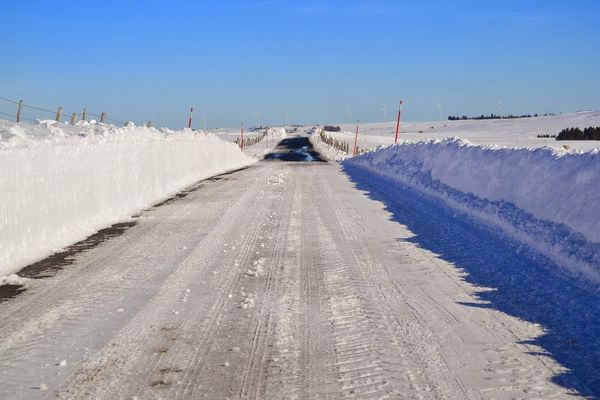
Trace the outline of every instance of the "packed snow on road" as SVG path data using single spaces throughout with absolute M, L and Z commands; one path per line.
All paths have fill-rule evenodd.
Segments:
M 320 126 L 265 128 L 246 136 L 257 140 L 240 151 L 236 129 L 207 133 L 80 122 L 75 126 L 44 121 L 32 125 L 0 121 L 0 223 L 0 286 L 6 288 L 0 300 L 0 398 L 187 399 L 191 398 L 290 399 L 306 398 L 531 399 L 594 398 L 600 396 L 600 179 L 600 154 L 596 143 L 551 142 L 537 134 L 555 134 L 564 127 L 600 125 L 600 113 L 588 112 L 514 120 L 434 122 L 403 125 L 399 144 L 391 144 L 395 123 L 362 125 L 357 145 L 364 151 L 355 157 L 322 141 Z M 90 244 L 68 246 L 113 223 L 131 221 Z M 325 133 L 352 146 L 355 132 L 343 124 L 341 131 Z

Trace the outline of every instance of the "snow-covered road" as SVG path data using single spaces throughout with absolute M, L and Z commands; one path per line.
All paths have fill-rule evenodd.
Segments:
M 183 195 L 145 212 L 122 234 L 74 256 L 73 263 L 48 278 L 31 281 L 23 294 L 0 304 L 0 399 L 83 398 L 116 399 L 227 399 L 318 399 L 331 398 L 492 399 L 526 398 L 561 399 L 574 394 L 565 387 L 579 383 L 576 377 L 560 386 L 555 378 L 566 371 L 536 340 L 545 333 L 542 326 L 519 318 L 483 298 L 486 289 L 470 283 L 451 257 L 438 256 L 415 237 L 410 221 L 398 224 L 398 212 L 383 200 L 356 189 L 357 173 L 345 174 L 337 164 L 264 161 L 244 170 L 205 180 Z M 465 233 L 465 223 L 441 218 L 447 232 Z M 505 251 L 499 238 L 488 237 L 486 247 Z M 450 234 L 443 240 L 448 249 L 463 245 Z M 414 214 L 425 220 L 430 210 L 416 208 Z M 515 253 L 508 261 L 527 260 Z

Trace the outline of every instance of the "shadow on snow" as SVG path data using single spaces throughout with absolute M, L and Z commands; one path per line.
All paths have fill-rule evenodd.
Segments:
M 467 272 L 466 281 L 478 286 L 495 289 L 479 291 L 477 296 L 488 304 L 460 303 L 465 306 L 492 308 L 520 319 L 542 325 L 546 331 L 543 335 L 529 342 L 544 349 L 547 355 L 569 370 L 551 378 L 557 384 L 573 390 L 590 399 L 600 399 L 600 295 L 578 287 L 567 278 L 551 271 L 553 266 L 529 256 L 515 243 L 463 216 L 437 201 L 400 184 L 344 164 L 344 169 L 359 190 L 367 191 L 367 196 L 384 204 L 394 220 L 407 227 L 415 236 L 408 240 L 452 263 Z

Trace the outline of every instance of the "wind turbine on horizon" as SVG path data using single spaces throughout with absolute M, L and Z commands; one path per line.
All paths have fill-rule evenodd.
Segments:
M 386 124 L 388 122 L 387 113 L 387 106 L 384 106 L 380 109 L 382 110 L 384 115 L 384 120 Z
M 348 120 L 348 124 L 351 124 L 352 122 L 352 113 L 349 107 L 348 108 L 347 112 Z
M 442 109 L 441 102 L 438 102 L 438 104 L 436 108 L 438 110 L 439 116 L 439 120 L 441 123 L 442 119 Z
M 285 114 L 286 116 L 286 122 L 288 126 L 290 125 L 289 120 L 289 111 L 286 110 Z
M 208 130 L 207 129 L 207 118 L 205 113 L 202 113 L 201 115 L 201 119 L 203 122 L 204 131 Z
M 501 100 L 499 100 L 500 117 L 500 119 L 503 119 L 503 101 Z
M 260 126 L 260 114 L 258 109 L 254 115 L 256 116 L 257 122 L 257 128 L 261 127 Z

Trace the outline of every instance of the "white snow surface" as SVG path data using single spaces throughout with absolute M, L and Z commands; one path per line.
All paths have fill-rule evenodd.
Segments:
M 261 159 L 265 157 L 264 156 L 275 148 L 279 142 L 287 136 L 287 132 L 285 127 L 270 127 L 266 129 L 266 137 L 259 142 L 253 145 L 244 147 L 244 153 L 255 158 Z M 265 130 L 261 130 L 259 133 L 253 132 L 251 136 L 247 137 L 255 137 L 265 131 Z
M 484 145 L 489 144 L 512 147 L 527 148 L 538 148 L 548 146 L 559 149 L 566 145 L 575 150 L 589 150 L 600 147 L 600 141 L 557 141 L 552 138 L 537 138 L 539 134 L 556 135 L 563 129 L 573 127 L 585 128 L 591 126 L 600 126 L 600 111 L 583 111 L 572 113 L 565 113 L 556 115 L 513 119 L 449 121 L 411 122 L 401 122 L 399 141 L 412 140 L 440 139 L 456 136 L 469 141 L 474 144 Z M 372 148 L 381 145 L 389 145 L 394 143 L 396 120 L 387 122 L 361 123 L 359 127 L 358 146 L 362 149 Z M 333 137 L 344 140 L 352 147 L 354 139 L 356 124 L 340 124 L 341 132 L 334 133 L 328 132 Z
M 598 149 L 587 151 L 570 151 L 547 148 L 513 148 L 494 146 L 479 146 L 458 138 L 407 141 L 358 156 L 343 162 L 346 166 L 357 167 L 436 196 L 449 205 L 497 227 L 519 240 L 524 242 L 577 275 L 595 284 L 600 284 L 600 154 Z
M 258 143 L 244 147 L 244 153 L 254 158 L 261 159 L 276 147 L 278 143 L 288 135 L 288 130 L 291 130 L 291 127 L 283 126 L 275 126 L 252 131 L 244 132 L 244 139 L 255 138 L 266 132 L 266 136 Z M 226 128 L 221 128 L 210 132 L 227 142 L 234 142 L 240 138 L 240 129 Z
M 24 266 L 86 237 L 100 229 L 123 220 L 202 179 L 251 164 L 257 160 L 242 153 L 235 144 L 228 143 L 209 133 L 195 133 L 190 130 L 176 131 L 132 126 L 121 127 L 82 121 L 73 126 L 52 121 L 40 121 L 36 124 L 15 123 L 0 119 L 0 277 L 14 273 Z

